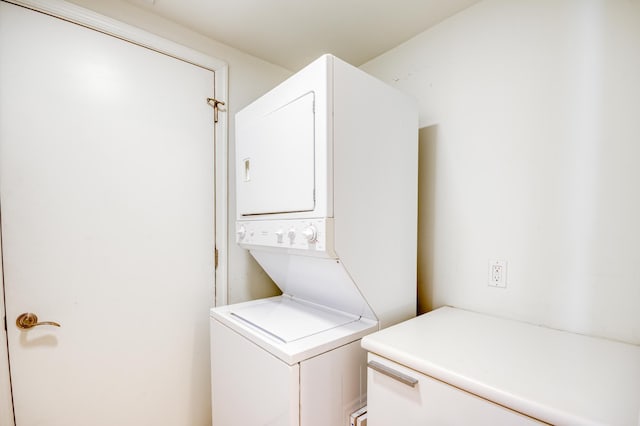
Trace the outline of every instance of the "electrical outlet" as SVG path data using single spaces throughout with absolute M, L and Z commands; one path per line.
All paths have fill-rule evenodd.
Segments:
M 493 287 L 506 288 L 507 284 L 507 263 L 505 260 L 497 259 L 493 259 L 489 261 L 488 281 L 488 285 Z

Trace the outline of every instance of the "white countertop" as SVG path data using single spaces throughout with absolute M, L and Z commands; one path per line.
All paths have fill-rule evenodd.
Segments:
M 366 350 L 530 416 L 549 423 L 561 425 L 640 425 L 640 346 L 580 335 L 448 307 L 444 307 L 364 337 L 361 344 Z

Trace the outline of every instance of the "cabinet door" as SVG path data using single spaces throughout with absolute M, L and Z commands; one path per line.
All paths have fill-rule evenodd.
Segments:
M 314 127 L 314 93 L 310 92 L 294 100 L 281 104 L 274 104 L 269 113 L 263 115 L 239 113 L 236 119 L 237 197 L 238 213 L 243 216 L 251 215 L 311 211 L 315 208 L 314 155 L 315 144 Z
M 437 380 L 380 357 L 369 354 L 368 385 L 368 426 L 400 425 L 404 426 L 447 425 L 484 425 L 499 426 L 538 425 L 543 424 L 536 420 Z M 382 366 L 381 370 L 388 369 L 386 374 L 370 367 L 372 361 Z M 412 384 L 401 382 L 402 378 L 416 382 Z

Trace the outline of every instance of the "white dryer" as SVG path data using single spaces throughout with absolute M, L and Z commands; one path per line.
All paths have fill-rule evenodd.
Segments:
M 284 293 L 280 296 L 211 309 L 211 333 L 213 426 L 248 424 L 263 425 L 312 426 L 347 425 L 348 415 L 366 403 L 366 355 L 359 345 L 362 336 L 416 315 L 417 115 L 414 103 L 398 91 L 329 54 L 317 60 L 236 114 L 236 191 L 237 205 L 236 242 L 249 251 Z

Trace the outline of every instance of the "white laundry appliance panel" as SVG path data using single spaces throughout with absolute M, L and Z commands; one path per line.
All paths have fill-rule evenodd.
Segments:
M 324 60 L 316 61 L 236 114 L 236 197 L 238 219 L 258 215 L 269 215 L 270 219 L 282 214 L 286 217 L 327 217 L 331 211 L 330 201 L 327 196 L 329 174 L 327 168 L 331 145 L 329 129 L 331 118 L 329 114 L 330 94 L 327 88 L 333 60 L 328 56 Z
M 287 364 L 292 365 L 338 347 L 358 340 L 377 329 L 377 322 L 289 296 L 283 295 L 220 307 L 211 310 L 211 318 L 236 332 Z
M 250 220 L 236 220 L 236 239 L 239 244 L 246 248 L 285 254 L 297 254 L 316 257 L 337 258 L 334 248 L 333 238 L 334 234 L 333 230 L 334 224 L 333 218 L 308 219 L 282 219 L 262 220 L 258 219 Z M 305 235 L 312 235 L 311 242 Z
M 324 55 L 246 107 L 236 115 L 236 137 L 237 202 L 236 243 L 249 250 L 284 293 L 376 319 L 383 328 L 416 315 L 417 158 L 417 138 L 418 118 L 416 104 L 404 94 L 358 69 L 330 55 Z M 289 155 L 298 151 L 309 151 L 311 137 L 286 140 L 276 137 L 264 138 L 275 133 L 251 131 L 277 112 L 279 126 L 298 128 L 313 101 L 313 165 L 309 165 L 310 155 Z M 259 179 L 273 183 L 284 173 L 288 185 L 309 182 L 309 170 L 313 170 L 313 210 L 306 191 L 295 203 L 286 201 L 289 190 L 286 185 L 265 184 L 258 195 L 252 192 Z M 344 277 L 328 291 L 322 291 L 328 280 L 313 280 L 298 266 L 306 263 L 321 274 Z M 304 261 L 295 257 L 335 259 L 335 263 L 314 260 Z M 261 176 L 257 175 L 259 167 L 269 168 Z M 281 130 L 281 134 L 293 134 L 298 131 Z
M 366 354 L 359 341 L 372 332 L 415 316 L 417 205 L 418 114 L 415 103 L 395 89 L 331 55 L 324 55 L 236 114 L 236 243 L 249 251 L 284 293 L 280 296 L 215 308 L 211 312 L 213 421 L 215 426 L 246 424 L 300 426 L 339 426 L 348 423 L 349 414 L 366 404 Z
M 297 298 L 335 309 L 355 316 L 369 319 L 377 323 L 376 317 L 343 265 L 339 259 L 329 258 L 318 258 L 310 256 L 289 255 L 268 251 L 255 250 L 250 252 L 260 265 L 267 270 L 270 276 L 278 285 L 285 295 L 293 295 Z
M 230 328 L 212 318 L 210 330 L 211 336 L 212 410 L 213 425 L 218 426 L 253 425 L 280 425 L 295 426 L 299 425 L 299 364 L 290 365 L 273 356 Z
M 246 125 L 239 125 L 236 138 L 242 141 L 238 146 L 237 157 L 240 161 L 237 166 L 239 171 L 237 208 L 239 213 L 244 216 L 249 215 L 313 211 L 315 206 L 315 163 L 315 133 L 314 92 L 309 92 L 282 105 L 274 104 L 273 109 L 257 117 L 252 117 Z
M 217 426 L 233 426 L 241 424 L 297 426 L 345 425 L 349 414 L 363 405 L 366 398 L 366 354 L 360 346 L 361 337 L 378 329 L 375 322 L 285 296 L 276 297 L 211 309 L 211 352 L 213 408 L 213 424 Z

